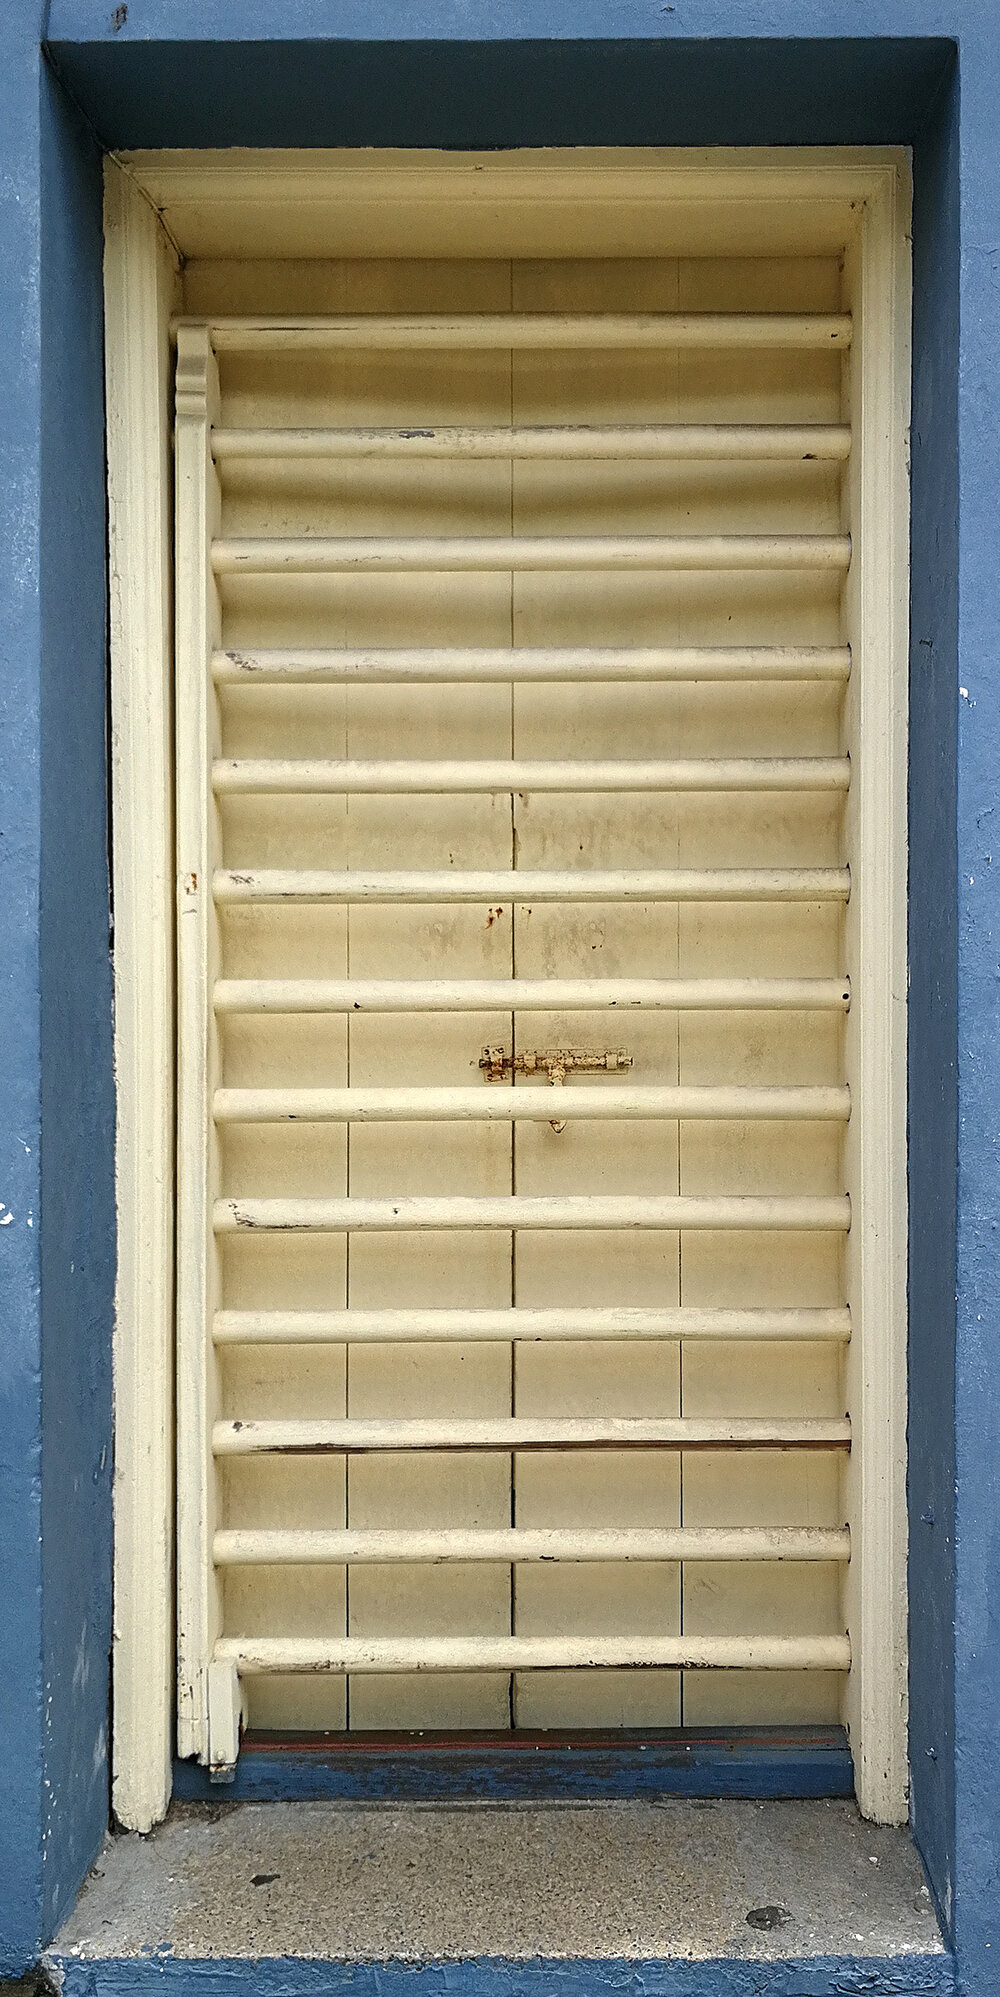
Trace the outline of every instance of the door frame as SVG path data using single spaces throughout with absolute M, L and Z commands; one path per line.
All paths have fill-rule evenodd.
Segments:
M 875 1821 L 905 1822 L 907 1802 L 906 1380 L 907 1276 L 906 1092 L 907 736 L 909 553 L 910 169 L 902 148 L 579 149 L 476 155 L 435 153 L 140 153 L 105 163 L 105 282 L 110 591 L 118 1265 L 115 1330 L 115 1523 L 113 1681 L 113 1809 L 124 1826 L 145 1832 L 164 1815 L 170 1799 L 174 1718 L 173 1514 L 175 1057 L 171 424 L 171 316 L 179 306 L 182 257 L 256 211 L 265 219 L 293 199 L 322 229 L 365 195 L 390 214 L 412 174 L 435 175 L 436 199 L 460 235 L 484 192 L 541 216 L 582 188 L 605 208 L 640 200 L 646 212 L 680 200 L 707 217 L 741 203 L 749 228 L 765 204 L 790 241 L 853 211 L 852 278 L 861 369 L 854 369 L 853 517 L 862 525 L 848 599 L 848 620 L 862 634 L 868 668 L 852 682 L 860 753 L 851 786 L 862 864 L 852 890 L 851 954 L 865 997 L 851 1012 L 852 1066 L 865 1112 L 853 1120 L 854 1243 L 864 1244 L 851 1277 L 866 1330 L 849 1363 L 857 1433 L 851 1462 L 860 1545 L 849 1583 L 849 1622 L 855 1651 L 848 1714 L 859 1805 Z

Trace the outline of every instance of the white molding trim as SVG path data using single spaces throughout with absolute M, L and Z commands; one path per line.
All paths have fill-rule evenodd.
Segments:
M 115 1465 L 114 1477 L 113 1810 L 123 1826 L 145 1832 L 164 1815 L 170 1798 L 174 1686 L 172 1582 L 173 1544 L 173 1216 L 174 1132 L 171 529 L 171 487 L 166 414 L 172 372 L 167 322 L 178 297 L 174 254 L 151 206 L 130 175 L 109 161 L 105 173 L 105 285 L 113 834 L 117 1257 L 114 1345 Z
M 849 470 L 850 511 L 857 528 L 857 547 L 846 594 L 846 614 L 855 663 L 846 707 L 855 753 L 847 820 L 851 849 L 859 855 L 847 920 L 847 966 L 856 996 L 847 1020 L 847 1071 L 858 1112 L 850 1128 L 847 1156 L 854 1210 L 848 1249 L 848 1284 L 855 1333 L 848 1355 L 848 1386 L 855 1438 L 848 1477 L 858 1556 L 849 1575 L 847 1601 L 854 1662 L 848 1686 L 848 1718 L 860 1811 L 877 1822 L 906 1822 L 908 1801 L 907 1706 L 907 780 L 908 760 L 910 305 L 910 174 L 905 163 L 870 176 L 859 229 L 844 266 L 856 328 L 851 370 L 850 410 L 855 446 Z
M 620 255 L 620 210 L 629 209 L 629 255 L 839 254 L 856 221 L 858 207 L 888 170 L 909 170 L 903 148 L 563 148 L 488 153 L 390 149 L 137 151 L 124 157 L 186 258 L 353 257 Z
M 212 1674 L 211 1657 L 221 1629 L 220 1591 L 211 1561 L 205 1559 L 206 1533 L 215 1530 L 215 1472 L 205 1439 L 216 1416 L 216 1363 L 206 1333 L 217 1308 L 217 1256 L 213 1245 L 206 1165 L 213 1151 L 212 1099 L 217 1086 L 211 991 L 218 977 L 217 918 L 211 883 L 219 857 L 210 772 L 219 750 L 217 700 L 208 661 L 220 640 L 218 594 L 211 566 L 211 547 L 220 525 L 219 484 L 211 457 L 211 431 L 218 418 L 218 372 L 207 329 L 183 326 L 178 332 L 175 405 L 176 549 L 175 689 L 179 751 L 176 770 L 178 975 L 177 1320 L 178 1753 L 214 1760 L 213 1730 L 231 1742 L 235 1692 Z
M 823 243 L 852 216 L 845 276 L 859 327 L 852 370 L 856 447 L 851 472 L 859 548 L 848 591 L 848 623 L 864 634 L 849 696 L 860 732 L 851 803 L 863 844 L 847 934 L 856 995 L 848 1026 L 851 1078 L 864 1111 L 851 1121 L 851 1175 L 857 1189 L 849 1271 L 857 1335 L 848 1364 L 855 1440 L 850 1493 L 858 1549 L 847 1586 L 854 1659 L 847 1705 L 861 1812 L 877 1821 L 904 1822 L 907 1808 L 906 1643 L 906 883 L 910 175 L 905 151 L 818 149 L 708 152 L 564 152 L 483 156 L 382 153 L 142 153 L 106 170 L 106 285 L 110 536 L 119 1252 L 115 1331 L 116 1453 L 114 1808 L 123 1825 L 145 1831 L 164 1814 L 169 1797 L 174 1698 L 173 1545 L 174 852 L 172 818 L 170 320 L 180 304 L 176 256 L 153 208 L 160 208 L 183 255 L 216 256 L 230 226 L 236 241 L 258 208 L 278 231 L 294 213 L 319 254 L 351 254 L 328 231 L 354 209 L 365 221 L 404 208 L 403 229 L 435 181 L 439 205 L 470 216 L 478 203 L 557 227 L 582 194 L 584 207 L 638 206 L 651 217 L 671 201 L 686 205 L 692 228 L 731 201 L 751 235 L 785 211 L 790 245 L 822 222 Z

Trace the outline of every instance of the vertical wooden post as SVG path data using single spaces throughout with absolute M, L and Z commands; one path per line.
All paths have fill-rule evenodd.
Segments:
M 105 303 L 111 679 L 116 1117 L 117 1267 L 114 1348 L 115 1464 L 114 1481 L 113 1810 L 124 1827 L 145 1832 L 164 1815 L 170 1798 L 175 1673 L 173 1615 L 174 1018 L 172 743 L 172 578 L 169 425 L 173 370 L 168 319 L 179 303 L 178 261 L 151 205 L 124 170 L 109 160 L 105 178 Z
M 176 679 L 178 1027 L 177 1282 L 178 1752 L 209 1759 L 208 1668 L 221 1625 L 219 1595 L 210 1553 L 215 1523 L 215 1476 L 210 1439 L 215 1407 L 215 1364 L 209 1333 L 217 1300 L 217 1257 L 211 1221 L 215 1144 L 210 1102 L 216 1085 L 212 993 L 217 970 L 216 923 L 211 884 L 219 849 L 210 769 L 218 748 L 218 711 L 209 668 L 212 648 L 220 642 L 218 600 L 210 562 L 211 539 L 218 530 L 219 489 L 210 449 L 211 426 L 217 412 L 218 376 L 207 327 L 181 326 L 178 335 L 176 387 Z
M 847 1071 L 854 1107 L 847 1142 L 848 1181 L 853 1193 L 847 1272 L 853 1326 L 846 1381 L 854 1435 L 847 1487 L 854 1547 L 847 1588 L 847 1618 L 853 1649 L 846 1707 L 860 1809 L 873 1821 L 905 1822 L 907 1805 L 907 1525 L 906 1498 L 907 1332 L 906 1204 L 907 882 L 908 435 L 910 370 L 909 187 L 901 165 L 891 165 L 868 194 L 846 268 L 856 329 L 849 371 L 853 448 L 846 494 L 855 551 L 846 596 L 847 633 L 855 659 L 845 712 L 853 759 L 846 834 L 852 858 L 852 892 L 845 929 L 852 1000 L 847 1025 Z

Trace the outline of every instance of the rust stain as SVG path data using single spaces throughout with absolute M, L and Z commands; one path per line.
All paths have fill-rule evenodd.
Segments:
M 527 1050 L 518 1054 L 508 1054 L 501 1046 L 489 1045 L 483 1049 L 478 1065 L 488 1081 L 504 1081 L 516 1074 L 545 1074 L 551 1084 L 561 1084 L 568 1074 L 575 1072 L 601 1072 L 618 1073 L 630 1070 L 633 1064 L 633 1056 L 626 1049 L 599 1049 L 561 1048 L 545 1050 Z

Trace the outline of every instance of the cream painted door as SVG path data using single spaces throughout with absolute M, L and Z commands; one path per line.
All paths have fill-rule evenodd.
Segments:
M 178 349 L 178 781 L 180 949 L 180 1750 L 232 1760 L 235 1683 L 257 1728 L 562 1728 L 837 1720 L 845 1681 L 847 1116 L 845 906 L 849 892 L 846 410 L 850 330 L 837 258 L 379 262 L 255 272 L 254 295 L 220 264 L 191 286 Z M 532 1055 L 590 1058 L 553 1084 Z M 489 1081 L 485 1048 L 523 1065 Z

